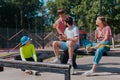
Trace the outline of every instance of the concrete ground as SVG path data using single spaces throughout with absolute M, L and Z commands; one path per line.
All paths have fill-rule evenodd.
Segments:
M 71 75 L 71 80 L 120 80 L 120 56 L 103 56 L 102 60 L 101 60 L 99 65 L 98 66 L 97 71 L 91 76 L 87 77 L 82 75 L 83 73 L 91 68 L 92 64 L 93 56 L 84 56 L 86 57 L 78 58 L 77 59 L 78 68 L 74 70 L 74 75 Z M 11 68 L 9 68 L 5 67 L 4 70 L 4 72 L 0 72 L 0 80 L 64 80 L 64 76 L 63 74 L 51 73 L 47 72 L 43 72 L 39 73 L 42 74 L 37 76 L 33 75 L 30 75 L 26 74 L 19 69 Z

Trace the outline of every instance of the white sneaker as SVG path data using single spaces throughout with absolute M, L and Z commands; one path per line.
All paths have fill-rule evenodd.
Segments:
M 68 64 L 70 65 L 73 66 L 72 59 L 68 59 L 67 65 Z
M 73 75 L 74 73 L 74 67 L 72 65 L 70 69 L 70 74 Z
M 83 73 L 83 75 L 88 76 L 92 75 L 94 72 L 93 70 L 88 70 L 90 71 L 85 71 L 87 72 Z
M 32 71 L 35 76 L 40 75 L 40 72 L 36 71 L 32 70 L 34 71 Z
M 61 64 L 61 63 L 60 59 L 56 59 L 58 58 L 54 59 L 51 63 L 56 64 Z
M 31 75 L 34 73 L 30 70 L 25 70 L 25 73 Z
M 70 71 L 70 75 L 71 73 L 73 76 L 74 72 L 74 69 L 72 61 L 72 59 L 68 59 L 68 60 L 67 64 L 71 65 Z

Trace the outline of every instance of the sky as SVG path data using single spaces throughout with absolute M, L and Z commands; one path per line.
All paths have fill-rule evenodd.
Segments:
M 49 0 L 40 0 L 38 1 L 43 2 L 44 5 L 46 5 L 46 2 Z M 42 15 L 41 11 L 40 13 L 38 12 L 37 16 L 42 16 Z
M 49 0 L 43 0 L 46 6 L 46 2 Z
M 43 5 L 46 5 L 46 2 L 49 0 L 38 0 L 41 1 L 45 4 Z

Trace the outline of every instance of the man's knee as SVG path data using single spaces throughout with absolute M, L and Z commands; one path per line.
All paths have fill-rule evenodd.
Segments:
M 69 41 L 68 45 L 70 46 L 68 47 L 74 47 L 75 43 L 73 41 Z
M 59 42 L 58 41 L 54 41 L 52 45 L 54 46 L 58 46 L 59 44 Z

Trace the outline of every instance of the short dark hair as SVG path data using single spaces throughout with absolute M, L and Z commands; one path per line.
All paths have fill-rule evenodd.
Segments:
M 58 14 L 63 13 L 64 13 L 64 10 L 62 9 L 58 9 L 57 12 Z
M 65 19 L 66 20 L 64 21 L 70 25 L 74 24 L 73 23 L 73 21 L 72 17 L 68 17 Z

